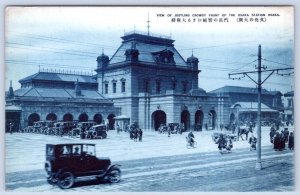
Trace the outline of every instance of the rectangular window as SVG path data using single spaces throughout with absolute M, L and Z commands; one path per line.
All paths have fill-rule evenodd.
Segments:
M 113 83 L 113 93 L 116 93 L 116 83 Z
M 125 81 L 122 81 L 122 92 L 125 92 Z
M 105 87 L 105 94 L 108 94 L 108 84 L 106 82 Z
M 292 99 L 288 99 L 288 107 L 292 107 Z

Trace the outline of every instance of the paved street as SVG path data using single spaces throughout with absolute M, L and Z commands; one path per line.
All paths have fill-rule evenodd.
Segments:
M 153 132 L 145 132 L 145 138 L 143 142 L 132 142 L 125 133 L 117 134 L 114 132 L 109 132 L 109 139 L 103 140 L 93 140 L 87 141 L 64 137 L 52 137 L 42 135 L 26 134 L 20 134 L 6 135 L 6 152 L 14 152 L 14 154 L 6 155 L 6 186 L 7 190 L 18 191 L 63 191 L 56 186 L 51 186 L 46 182 L 44 169 L 43 171 L 45 143 L 83 142 L 92 142 L 97 143 L 97 156 L 110 156 L 113 162 L 121 164 L 123 173 L 121 182 L 116 184 L 101 183 L 92 178 L 90 180 L 78 181 L 75 186 L 67 191 L 184 191 L 292 191 L 294 188 L 294 152 L 289 150 L 279 151 L 274 151 L 271 145 L 263 138 L 262 159 L 263 170 L 259 171 L 255 171 L 256 151 L 249 151 L 246 141 L 242 141 L 234 142 L 234 149 L 231 153 L 222 155 L 217 151 L 217 147 L 211 140 L 210 136 L 211 132 L 196 132 L 196 139 L 199 146 L 195 149 L 189 149 L 185 148 L 184 138 L 186 134 L 180 135 L 171 135 L 170 139 L 166 135 Z M 211 150 L 204 148 L 200 140 L 211 148 Z M 21 152 L 28 152 L 27 159 Z M 145 149 L 150 146 L 152 149 Z M 264 132 L 263 136 L 268 133 Z

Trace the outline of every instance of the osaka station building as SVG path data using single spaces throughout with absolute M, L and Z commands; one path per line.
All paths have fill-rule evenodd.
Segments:
M 82 121 L 93 120 L 99 123 L 107 119 L 112 130 L 114 126 L 114 117 L 122 115 L 129 118 L 131 122 L 137 122 L 143 130 L 157 130 L 161 123 L 183 123 L 186 129 L 193 128 L 194 124 L 212 129 L 228 124 L 232 121 L 233 104 L 237 102 L 232 102 L 233 98 L 219 90 L 208 93 L 197 85 L 201 66 L 198 59 L 193 54 L 185 60 L 176 49 L 173 41 L 170 37 L 138 32 L 130 32 L 121 37 L 122 43 L 110 59 L 104 52 L 96 58 L 95 75 L 79 75 L 55 72 L 45 72 L 41 71 L 20 80 L 21 88 L 15 91 L 11 88 L 6 97 L 6 121 L 14 120 L 20 122 L 20 129 L 39 120 L 57 120 L 70 121 L 75 120 Z M 249 95 L 256 96 L 254 93 Z

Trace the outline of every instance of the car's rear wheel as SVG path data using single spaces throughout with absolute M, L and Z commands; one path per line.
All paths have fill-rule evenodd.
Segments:
M 58 186 L 62 189 L 66 189 L 70 188 L 74 185 L 75 181 L 75 177 L 74 177 L 73 173 L 69 172 L 63 172 L 59 177 L 58 182 Z
M 111 183 L 116 183 L 120 182 L 121 178 L 121 170 L 117 167 L 115 167 L 111 169 L 108 175 L 108 181 Z

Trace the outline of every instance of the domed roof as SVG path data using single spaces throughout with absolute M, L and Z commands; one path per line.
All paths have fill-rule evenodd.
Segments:
M 198 58 L 194 57 L 192 53 L 192 56 L 188 58 L 187 59 L 187 63 L 199 62 Z
M 109 57 L 103 53 L 101 55 L 97 57 L 97 61 L 100 61 L 104 59 L 109 60 Z

